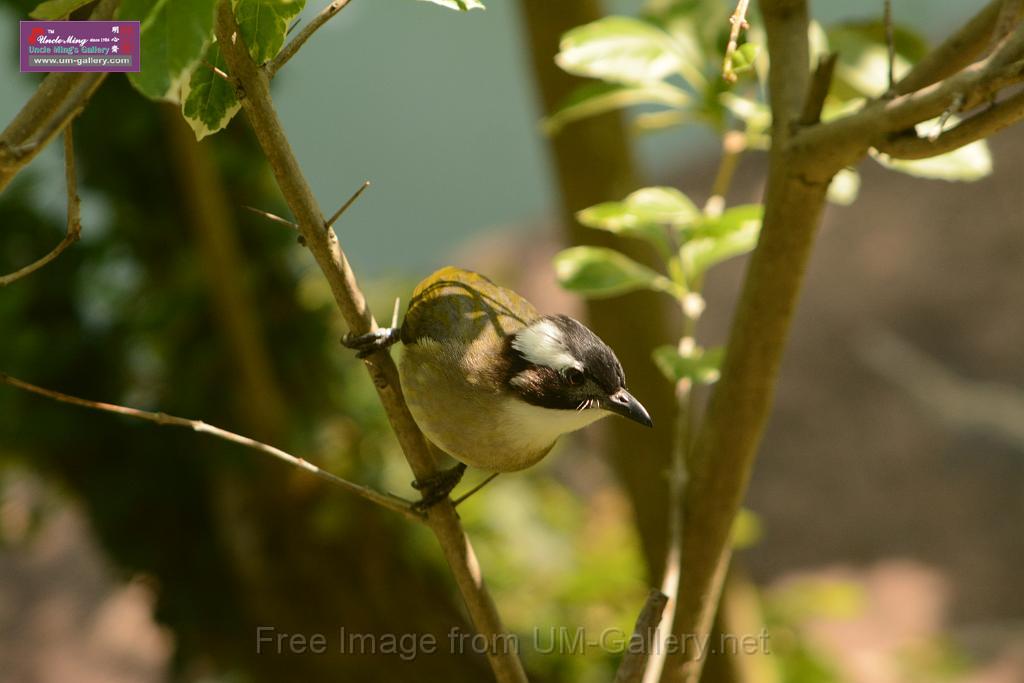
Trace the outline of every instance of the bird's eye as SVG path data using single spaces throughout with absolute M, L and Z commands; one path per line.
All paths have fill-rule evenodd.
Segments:
M 569 384 L 573 386 L 579 386 L 583 384 L 585 378 L 583 372 L 576 368 L 570 367 L 564 371 L 564 377 Z

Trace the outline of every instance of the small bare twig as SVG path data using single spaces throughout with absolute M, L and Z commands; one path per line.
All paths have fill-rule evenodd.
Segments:
M 163 426 L 176 426 L 211 435 L 269 455 L 313 474 L 345 490 L 416 521 L 422 521 L 423 517 L 414 510 L 411 502 L 393 495 L 379 492 L 371 488 L 351 482 L 324 470 L 306 460 L 266 444 L 203 422 L 157 412 L 151 412 L 123 406 L 84 399 L 41 387 L 10 376 L 0 372 L 0 381 L 16 388 L 64 403 L 144 420 Z
M 266 67 L 268 74 L 272 78 L 299 50 L 304 44 L 318 29 L 349 4 L 350 0 L 333 0 L 290 41 Z
M 234 88 L 238 87 L 236 82 L 226 73 L 218 67 L 204 59 L 201 64 L 217 76 L 226 82 Z
M 78 195 L 73 143 L 72 128 L 70 124 L 64 128 L 64 141 L 65 171 L 67 195 L 67 220 L 66 235 L 56 247 L 40 259 L 12 273 L 0 277 L 0 287 L 8 285 L 37 271 L 55 259 L 69 247 L 80 239 L 81 230 L 80 215 L 80 199 Z
M 819 58 L 818 64 L 812 77 L 799 122 L 800 124 L 805 126 L 817 124 L 820 120 L 822 111 L 831 86 L 833 76 L 839 53 L 833 52 Z
M 730 83 L 737 81 L 737 75 L 734 70 L 733 65 L 734 56 L 738 46 L 738 40 L 741 30 L 749 28 L 749 24 L 746 19 L 746 15 L 749 4 L 749 0 L 738 0 L 737 5 L 735 10 L 729 19 L 731 26 L 729 40 L 723 60 L 722 73 L 723 79 Z
M 282 217 L 267 211 L 246 205 L 242 207 L 273 222 L 287 226 L 293 229 L 298 229 L 297 224 Z
M 651 589 L 636 622 L 635 627 L 628 646 L 615 676 L 614 683 L 640 683 L 642 679 L 647 660 L 651 653 L 654 634 L 660 623 L 668 600 L 667 596 L 657 589 Z
M 352 205 L 371 184 L 369 180 L 368 180 L 363 183 L 337 211 L 326 221 L 325 226 L 328 228 L 332 227 L 334 224 Z
M 452 501 L 453 507 L 457 507 L 470 497 L 482 489 L 501 473 L 499 472 L 494 472 L 487 477 L 464 494 Z

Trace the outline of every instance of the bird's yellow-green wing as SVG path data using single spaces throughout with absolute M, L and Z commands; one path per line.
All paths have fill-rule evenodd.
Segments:
M 459 268 L 448 266 L 437 271 L 423 280 L 415 289 L 402 326 L 402 342 L 408 344 L 425 337 L 440 341 L 452 338 L 467 342 L 477 338 L 482 332 L 503 337 L 515 332 L 540 316 L 531 304 L 513 291 L 499 286 L 480 274 Z

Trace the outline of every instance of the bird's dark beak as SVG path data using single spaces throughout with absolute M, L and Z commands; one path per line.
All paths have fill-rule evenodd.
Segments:
M 607 410 L 648 427 L 652 427 L 653 423 L 647 411 L 641 403 L 624 388 L 622 388 L 601 401 L 601 407 Z

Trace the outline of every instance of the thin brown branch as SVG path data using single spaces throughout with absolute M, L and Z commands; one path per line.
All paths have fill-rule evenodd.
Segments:
M 88 73 L 51 73 L 45 77 L 32 96 L 0 135 L 0 193 L 11 181 L 68 123 L 82 108 L 102 82 L 107 74 L 102 72 Z M 90 15 L 90 20 L 107 20 L 112 18 L 120 0 L 101 0 Z
M 895 94 L 907 94 L 942 80 L 958 72 L 972 63 L 989 48 L 1000 27 L 1007 32 L 1020 20 L 1024 8 L 1018 3 L 1012 14 L 1004 14 L 1003 9 L 1008 0 L 993 0 L 971 19 L 928 54 L 894 85 Z
M 241 83 L 246 95 L 242 100 L 243 109 L 273 172 L 284 198 L 297 222 L 299 231 L 327 280 L 336 303 L 352 334 L 362 334 L 377 328 L 376 323 L 333 230 L 324 230 L 324 216 L 298 164 L 274 107 L 269 87 L 270 69 L 261 69 L 253 61 L 239 33 L 229 0 L 221 0 L 217 8 L 215 32 L 230 73 Z M 479 563 L 450 501 L 446 500 L 428 509 L 426 522 L 439 542 L 477 631 L 489 645 L 486 655 L 499 683 L 525 683 L 526 676 L 510 635 L 506 633 L 495 605 L 484 582 Z M 405 401 L 394 361 L 385 349 L 366 357 L 365 363 L 387 416 L 416 479 L 422 480 L 438 472 L 438 462 L 412 416 Z M 310 32 L 308 26 L 295 40 Z
M 1007 127 L 1024 119 L 1024 90 L 1000 102 L 944 131 L 935 138 L 921 138 L 913 133 L 895 136 L 875 145 L 877 150 L 897 159 L 923 159 L 950 152 L 976 141 L 986 138 Z
M 731 26 L 729 38 L 723 61 L 722 72 L 723 79 L 731 84 L 737 80 L 737 75 L 733 67 L 733 61 L 738 44 L 738 40 L 741 30 L 749 28 L 746 16 L 749 4 L 749 0 L 738 0 L 737 5 L 733 13 L 729 19 Z
M 354 203 L 371 184 L 369 180 L 367 180 L 360 186 L 338 210 L 329 218 L 325 224 L 328 228 L 332 227 L 335 223 Z
M 654 633 L 659 627 L 669 598 L 658 589 L 651 589 L 638 617 L 629 644 L 617 671 L 615 676 L 614 683 L 638 683 L 642 681 L 647 661 L 652 649 Z
M 804 126 L 814 125 L 820 122 L 821 114 L 832 83 L 834 71 L 838 58 L 838 53 L 832 52 L 819 58 L 815 71 L 811 79 L 799 123 Z
M 65 171 L 67 198 L 67 223 L 65 236 L 57 246 L 46 255 L 34 262 L 8 275 L 0 276 L 0 287 L 6 286 L 37 271 L 55 259 L 69 247 L 80 239 L 81 230 L 80 213 L 80 199 L 77 192 L 77 184 L 73 142 L 72 128 L 69 124 L 64 130 L 64 143 Z
M 31 393 L 64 403 L 148 421 L 163 426 L 175 426 L 206 434 L 264 453 L 301 469 L 374 503 L 403 515 L 410 519 L 422 521 L 422 517 L 412 509 L 412 503 L 399 497 L 376 491 L 368 487 L 353 483 L 324 470 L 306 460 L 269 445 L 200 421 L 108 403 L 93 401 L 37 386 L 0 372 L 0 382 Z
M 286 44 L 278 54 L 266 67 L 268 73 L 271 78 L 292 58 L 312 35 L 329 20 L 348 5 L 351 0 L 333 0 L 290 41 Z

